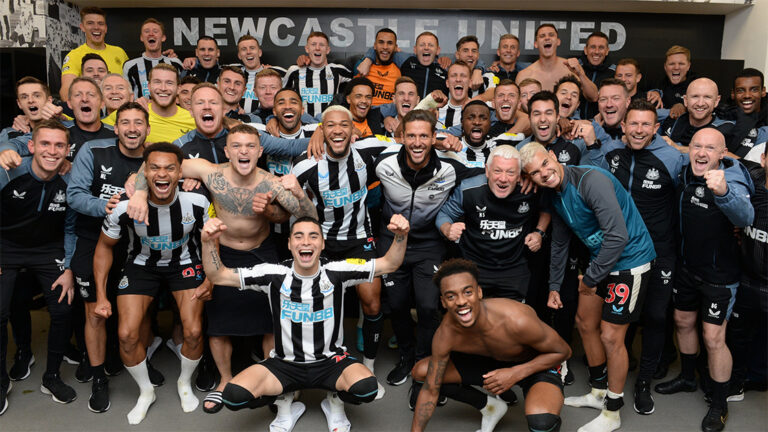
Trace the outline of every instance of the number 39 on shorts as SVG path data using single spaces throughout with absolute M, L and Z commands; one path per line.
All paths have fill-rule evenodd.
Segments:
M 617 297 L 621 298 L 617 304 L 621 305 L 625 304 L 629 297 L 630 292 L 629 287 L 625 284 L 621 283 L 617 284 L 613 283 L 607 284 L 608 294 L 605 300 L 605 303 L 613 304 Z

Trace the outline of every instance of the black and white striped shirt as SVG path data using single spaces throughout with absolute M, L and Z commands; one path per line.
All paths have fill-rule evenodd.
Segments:
M 123 66 L 123 75 L 129 82 L 132 88 L 135 98 L 139 98 L 143 96 L 149 98 L 150 94 L 148 86 L 148 78 L 150 70 L 159 63 L 169 64 L 175 67 L 179 72 L 183 71 L 183 67 L 182 62 L 178 59 L 165 56 L 158 58 L 149 58 L 143 55 L 140 57 L 126 61 Z
M 344 289 L 365 282 L 371 282 L 375 274 L 375 260 L 348 259 L 326 263 L 322 261 L 317 275 L 307 277 L 296 274 L 293 270 L 292 260 L 286 261 L 286 265 L 270 264 L 260 264 L 248 269 L 239 269 L 240 281 L 240 290 L 249 289 L 265 292 L 269 298 L 275 332 L 275 347 L 269 356 L 291 362 L 308 363 L 324 360 L 337 355 L 344 355 L 346 349 L 343 343 Z
M 305 111 L 314 117 L 323 112 L 332 102 L 335 95 L 340 92 L 340 86 L 352 79 L 352 74 L 349 69 L 342 65 L 331 63 L 323 67 L 318 69 L 310 67 L 299 67 L 295 65 L 290 67 L 284 79 L 284 87 L 292 88 L 298 91 L 305 106 Z
M 201 263 L 199 234 L 208 217 L 207 211 L 210 204 L 209 198 L 194 192 L 181 192 L 177 190 L 173 202 L 161 206 L 148 201 L 149 226 L 138 222 L 130 218 L 126 212 L 129 201 L 121 201 L 110 215 L 105 216 L 102 232 L 110 238 L 118 239 L 128 233 L 130 241 L 128 248 L 128 260 L 134 264 L 144 266 L 173 267 Z
M 291 157 L 268 155 L 265 156 L 266 165 L 265 169 L 274 175 L 279 177 L 291 173 L 294 165 L 295 158 Z M 286 134 L 280 131 L 280 137 L 288 139 L 310 138 L 320 123 L 303 124 L 297 133 L 291 134 Z
M 486 139 L 482 145 L 478 146 L 472 146 L 467 143 L 465 138 L 461 138 L 461 142 L 463 147 L 459 154 L 466 167 L 471 168 L 485 168 L 490 153 L 496 146 L 503 145 L 507 145 L 516 146 L 526 137 L 522 134 L 503 133 L 495 137 Z
M 359 240 L 373 237 L 365 200 L 368 190 L 368 179 L 376 178 L 373 169 L 374 158 L 394 142 L 384 137 L 374 137 L 357 141 L 351 146 L 349 154 L 341 159 L 335 159 L 325 153 L 320 161 L 304 156 L 294 165 L 293 172 L 301 185 L 311 193 L 326 240 Z
M 449 101 L 447 104 L 438 110 L 437 129 L 446 129 L 452 126 L 456 125 L 461 126 L 461 119 L 462 105 L 452 105 Z
M 487 90 L 491 88 L 495 88 L 500 81 L 498 77 L 492 72 L 487 72 L 482 75 L 483 79 L 483 84 L 476 90 L 470 89 L 470 93 L 469 97 L 473 98 L 483 93 Z
M 246 69 L 244 65 L 239 65 L 247 75 L 246 88 L 240 103 L 245 113 L 252 113 L 259 107 L 258 102 L 258 98 L 256 95 L 255 87 L 256 75 L 264 69 L 263 65 L 257 69 L 251 70 Z M 272 66 L 268 68 L 279 73 L 282 78 L 286 75 L 286 70 L 280 67 Z

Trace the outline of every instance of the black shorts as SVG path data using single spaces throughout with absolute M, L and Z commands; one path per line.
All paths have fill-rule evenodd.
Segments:
M 194 289 L 201 285 L 205 278 L 201 264 L 193 264 L 182 266 L 145 266 L 127 262 L 117 286 L 117 295 L 144 295 L 156 298 L 162 286 L 167 286 L 171 292 Z
M 272 316 L 268 299 L 266 293 L 249 290 L 240 290 L 234 287 L 216 285 L 213 289 L 211 301 L 206 302 L 205 308 L 208 324 L 207 334 L 211 336 L 248 336 L 268 334 L 273 333 Z M 272 239 L 268 238 L 257 248 L 248 251 L 232 249 L 221 244 L 220 253 L 222 263 L 229 268 L 249 268 L 262 263 L 277 263 L 277 253 Z
M 632 269 L 612 272 L 601 282 L 597 286 L 596 294 L 604 299 L 602 315 L 602 320 L 614 324 L 627 324 L 637 321 L 640 317 L 650 275 L 651 264 L 647 263 Z
M 95 248 L 97 243 L 85 238 L 78 238 L 70 266 L 74 276 L 76 290 L 85 303 L 92 303 L 96 301 L 96 288 L 93 276 L 93 261 Z M 121 241 L 113 247 L 113 263 L 108 276 L 107 287 L 107 297 L 112 298 L 117 294 L 117 286 L 121 277 L 127 254 L 125 243 Z
M 736 293 L 739 283 L 725 284 L 712 284 L 691 273 L 686 267 L 680 266 L 676 273 L 672 297 L 675 309 L 682 311 L 700 311 L 702 321 L 716 325 L 722 325 L 724 321 L 729 319 L 736 299 Z
M 525 303 L 531 276 L 526 262 L 521 265 L 494 270 L 482 268 L 478 268 L 479 276 L 478 282 L 483 291 L 483 297 L 490 298 L 507 298 Z
M 362 240 L 346 240 L 342 241 L 330 240 L 325 240 L 325 247 L 322 253 L 322 256 L 332 261 L 343 260 L 350 258 L 356 258 L 368 260 L 374 259 L 378 257 L 374 239 L 372 237 Z
M 346 368 L 354 364 L 362 362 L 346 353 L 317 362 L 305 363 L 291 362 L 276 358 L 268 358 L 259 363 L 270 371 L 280 382 L 283 388 L 283 392 L 288 392 L 305 389 L 324 389 L 330 391 L 336 391 L 336 382 Z
M 496 360 L 490 357 L 473 354 L 469 354 L 458 352 L 450 352 L 450 358 L 462 379 L 462 384 L 469 385 L 483 386 L 484 382 L 483 375 L 491 371 L 503 368 L 507 368 L 522 364 L 517 362 Z M 544 382 L 549 383 L 557 387 L 562 393 L 563 389 L 563 384 L 560 372 L 560 366 L 558 364 L 557 368 L 553 368 L 543 371 L 537 372 L 521 380 L 516 384 L 522 388 L 524 397 L 533 385 L 539 382 Z

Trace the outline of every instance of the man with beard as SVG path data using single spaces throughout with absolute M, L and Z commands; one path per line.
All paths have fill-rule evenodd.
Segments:
M 623 81 L 629 95 L 633 100 L 638 98 L 647 99 L 646 92 L 641 92 L 638 86 L 639 83 L 642 79 L 642 75 L 639 63 L 635 59 L 629 58 L 623 58 L 617 63 L 614 78 Z
M 722 117 L 735 122 L 731 138 L 727 143 L 729 152 L 742 159 L 753 150 L 756 144 L 763 143 L 768 139 L 768 132 L 764 128 L 768 123 L 767 112 L 762 109 L 762 102 L 766 95 L 763 73 L 755 69 L 747 68 L 738 73 L 734 80 L 731 96 L 735 103 Z
M 77 212 L 75 230 L 77 241 L 72 266 L 79 293 L 85 303 L 85 338 L 88 356 L 83 361 L 83 374 L 80 367 L 75 377 L 82 382 L 88 382 L 93 377 L 92 391 L 88 406 L 92 412 L 106 412 L 110 406 L 107 373 L 112 374 L 119 373 L 122 366 L 105 371 L 107 343 L 115 334 L 108 335 L 106 318 L 96 313 L 97 299 L 93 268 L 94 253 L 103 219 L 115 206 L 124 190 L 123 186 L 127 178 L 141 166 L 145 140 L 149 131 L 148 114 L 141 105 L 130 101 L 119 108 L 116 115 L 115 137 L 91 141 L 84 145 L 74 162 L 67 196 L 69 205 Z M 106 292 L 107 298 L 113 299 L 116 294 L 116 288 L 121 266 L 114 267 Z M 115 257 L 125 258 L 125 244 L 115 249 Z M 143 334 L 144 342 L 151 342 L 148 321 Z M 152 369 L 153 381 L 159 385 L 164 378 Z
M 275 98 L 275 105 L 273 109 L 277 125 L 277 136 L 287 139 L 306 138 L 311 138 L 319 123 L 304 124 L 302 118 L 304 113 L 303 108 L 302 99 L 296 90 L 289 88 L 283 88 L 276 93 Z M 265 164 L 265 169 L 274 175 L 281 176 L 290 173 L 294 165 L 292 156 L 275 156 L 267 154 L 264 160 Z
M 730 140 L 733 128 L 733 122 L 718 118 L 714 113 L 715 108 L 719 103 L 720 99 L 717 84 L 709 78 L 699 78 L 691 82 L 687 87 L 684 102 L 687 112 L 676 118 L 669 117 L 662 124 L 661 133 L 669 138 L 670 144 L 682 153 L 688 153 L 688 145 L 695 133 L 704 128 L 715 128 L 726 137 L 726 143 Z
M 191 98 L 192 91 L 195 86 L 201 82 L 197 77 L 190 75 L 182 78 L 178 86 L 176 102 L 179 107 L 183 108 L 191 112 L 192 109 Z
M 461 139 L 462 149 L 460 153 L 461 159 L 467 168 L 475 168 L 484 169 L 490 152 L 497 144 L 493 141 L 488 139 L 488 134 L 491 127 L 491 109 L 482 101 L 474 100 L 466 104 L 462 111 L 462 125 L 463 135 Z
M 290 67 L 283 81 L 284 87 L 293 88 L 300 93 L 302 101 L 307 105 L 307 113 L 313 117 L 319 116 L 333 101 L 335 95 L 341 92 L 345 84 L 352 79 L 352 73 L 345 66 L 335 63 L 329 64 L 327 56 L 330 52 L 330 44 L 327 34 L 320 32 L 312 32 L 307 37 L 305 50 L 309 58 L 309 65 L 300 67 L 296 65 Z
M 438 128 L 445 129 L 461 123 L 461 113 L 463 105 L 470 99 L 470 79 L 472 71 L 470 66 L 466 62 L 458 60 L 448 68 L 448 76 L 446 83 L 448 90 L 448 102 L 438 110 Z
M 614 77 L 616 66 L 606 60 L 610 50 L 608 36 L 604 33 L 600 31 L 595 31 L 588 36 L 584 48 L 584 53 L 578 60 L 588 78 L 597 86 L 605 79 Z M 583 99 L 579 113 L 581 119 L 590 119 L 598 114 L 598 108 L 596 102 Z
M 643 328 L 642 354 L 634 394 L 634 410 L 642 415 L 654 413 L 654 402 L 650 390 L 651 380 L 656 370 L 664 348 L 667 318 L 666 314 L 672 292 L 676 259 L 675 224 L 675 203 L 676 189 L 684 163 L 684 156 L 668 145 L 656 133 L 659 127 L 655 109 L 649 101 L 638 99 L 629 104 L 626 114 L 626 119 L 621 122 L 625 144 L 620 137 L 602 142 L 600 147 L 588 153 L 599 153 L 599 159 L 592 158 L 596 165 L 610 171 L 628 191 L 635 203 L 651 236 L 657 256 L 651 267 L 648 290 L 641 316 Z M 625 89 L 620 81 L 608 85 L 605 79 L 601 88 L 599 102 L 606 95 L 605 88 Z M 624 101 L 616 104 L 624 106 Z
M 364 59 L 362 63 L 358 66 L 358 70 L 362 76 L 369 79 L 373 83 L 374 87 L 372 106 L 378 106 L 392 102 L 394 91 L 394 83 L 401 75 L 400 69 L 394 60 L 394 56 L 398 49 L 397 44 L 397 37 L 395 32 L 388 28 L 383 28 L 377 31 L 374 43 L 375 61 L 372 65 L 369 59 Z
M 553 91 L 557 82 L 564 76 L 572 74 L 578 77 L 581 89 L 586 98 L 590 100 L 596 99 L 597 87 L 585 74 L 583 69 L 576 58 L 567 59 L 557 56 L 557 48 L 561 43 L 556 27 L 552 24 L 546 23 L 540 25 L 535 32 L 536 38 L 533 46 L 539 50 L 539 58 L 532 64 L 518 73 L 516 80 L 518 84 L 528 78 L 533 78 L 539 81 L 543 90 Z
M 752 225 L 754 218 L 754 210 L 750 202 L 754 187 L 747 170 L 737 161 L 726 156 L 726 142 L 724 136 L 714 128 L 703 128 L 693 136 L 688 154 L 690 162 L 682 174 L 676 197 L 679 211 L 680 261 L 675 279 L 675 289 L 673 293 L 674 315 L 681 360 L 681 373 L 673 379 L 654 386 L 657 393 L 670 394 L 696 391 L 695 371 L 699 346 L 697 323 L 700 316 L 703 337 L 711 379 L 707 378 L 711 397 L 710 407 L 701 424 L 703 432 L 723 431 L 728 416 L 727 399 L 732 366 L 731 353 L 726 344 L 726 327 L 730 318 L 740 278 L 738 239 L 733 234 L 734 228 Z
M 266 68 L 277 72 L 281 78 L 286 74 L 286 70 L 282 68 L 274 66 L 266 66 L 261 63 L 261 58 L 262 52 L 258 40 L 253 36 L 249 34 L 245 34 L 238 39 L 237 48 L 237 55 L 242 63 L 243 72 L 247 74 L 246 81 L 246 89 L 241 101 L 241 105 L 246 113 L 251 113 L 258 108 L 259 99 L 256 93 L 256 87 L 257 75 Z
M 226 65 L 221 68 L 221 72 L 216 84 L 223 97 L 223 104 L 226 117 L 246 123 L 252 122 L 257 118 L 253 114 L 241 113 L 242 109 L 240 105 L 245 90 L 246 76 L 242 69 L 236 66 Z
M 600 415 L 579 429 L 580 432 L 614 431 L 621 426 L 619 409 L 623 406 L 623 393 L 628 367 L 628 362 L 624 339 L 629 323 L 637 320 L 641 311 L 649 277 L 650 263 L 656 256 L 651 238 L 631 197 L 615 177 L 603 169 L 587 166 L 565 166 L 558 163 L 555 154 L 537 143 L 529 143 L 521 151 L 522 166 L 535 184 L 548 190 L 552 195 L 551 202 L 555 212 L 552 218 L 552 245 L 550 265 L 550 290 L 548 306 L 554 310 L 563 307 L 559 294 L 564 275 L 571 234 L 575 235 L 589 249 L 590 261 L 585 273 L 579 276 L 578 327 L 587 358 L 593 390 L 585 396 L 567 398 L 564 403 L 571 406 L 603 408 Z
M 147 139 L 147 143 L 162 142 L 172 142 L 191 130 L 195 128 L 195 122 L 189 111 L 178 106 L 176 102 L 179 80 L 179 74 L 175 67 L 168 64 L 160 63 L 151 69 L 149 73 L 149 88 L 152 101 L 148 105 L 149 119 L 151 130 Z
M 182 63 L 178 58 L 165 56 L 162 49 L 162 44 L 167 39 L 164 30 L 164 25 L 159 21 L 153 18 L 148 18 L 142 24 L 140 31 L 140 40 L 144 46 L 144 51 L 141 56 L 127 61 L 123 66 L 123 74 L 129 82 L 134 94 L 135 98 L 150 98 L 148 75 L 152 68 L 160 63 L 169 64 L 173 66 L 180 72 L 184 69 Z
M 454 191 L 450 198 L 442 207 L 436 219 L 436 225 L 446 239 L 453 242 L 458 241 L 462 256 L 479 264 L 479 283 L 483 288 L 485 297 L 503 297 L 524 302 L 529 286 L 530 275 L 525 254 L 525 246 L 534 253 L 540 249 L 550 220 L 549 212 L 540 211 L 540 196 L 532 192 L 523 193 L 519 182 L 521 174 L 518 151 L 512 146 L 497 146 L 490 151 L 484 174 L 464 180 Z M 487 251 L 495 251 L 491 257 Z
M 353 79 L 347 84 L 345 98 L 353 117 L 353 124 L 357 130 L 361 133 L 360 137 L 365 137 L 373 135 L 383 135 L 385 132 L 382 115 L 378 107 L 372 107 L 373 96 L 376 86 L 369 79 L 362 77 L 358 77 Z
M 130 102 L 134 100 L 134 96 L 129 83 L 122 75 L 116 74 L 109 74 L 102 79 L 101 88 L 104 98 L 104 104 L 107 116 L 102 118 L 102 122 L 113 127 L 116 120 L 116 115 L 117 109 L 125 103 Z
M 404 118 L 404 145 L 394 145 L 388 148 L 376 159 L 375 172 L 381 183 L 384 196 L 382 215 L 382 224 L 396 213 L 409 215 L 411 226 L 411 241 L 404 263 L 396 272 L 390 273 L 383 280 L 392 313 L 392 325 L 399 345 L 400 361 L 387 377 L 389 385 L 400 385 L 405 383 L 415 360 L 428 356 L 432 337 L 438 325 L 438 291 L 429 281 L 435 268 L 441 263 L 445 248 L 441 235 L 435 225 L 435 219 L 440 208 L 460 181 L 472 174 L 461 162 L 446 155 L 440 155 L 434 149 L 436 120 L 432 114 L 423 110 L 411 110 Z M 414 325 L 410 315 L 412 295 L 415 301 L 418 319 L 414 338 Z M 384 249 L 392 242 L 392 237 L 382 231 L 380 241 Z
M 89 53 L 99 54 L 107 62 L 109 73 L 123 73 L 123 63 L 129 59 L 123 48 L 106 44 L 105 37 L 107 32 L 106 13 L 98 7 L 85 7 L 80 10 L 80 29 L 85 35 L 86 43 L 70 51 L 64 59 L 62 66 L 61 84 L 60 95 L 62 100 L 69 100 L 69 90 L 74 79 L 82 75 L 82 58 Z
M 539 319 L 530 307 L 507 299 L 485 299 L 484 290 L 479 283 L 480 277 L 475 263 L 462 259 L 453 259 L 443 263 L 432 279 L 439 289 L 441 305 L 447 310 L 432 342 L 432 355 L 419 362 L 414 368 L 414 379 L 422 380 L 424 384 L 416 401 L 411 432 L 423 431 L 434 412 L 441 392 L 456 400 L 467 403 L 480 410 L 483 415 L 480 431 L 491 432 L 507 410 L 506 404 L 472 387 L 480 385 L 493 394 L 503 394 L 516 384 L 521 386 L 525 394 L 525 412 L 529 430 L 558 432 L 562 421 L 559 416 L 563 401 L 562 384 L 557 366 L 571 356 L 571 350 L 562 338 Z
M 112 316 L 112 302 L 106 297 L 108 274 L 113 263 L 113 249 L 123 237 L 129 237 L 128 254 L 118 286 L 116 306 L 119 313 L 120 354 L 126 368 L 139 387 L 140 393 L 137 403 L 127 415 L 129 424 L 139 424 L 156 398 L 147 363 L 147 346 L 142 339 L 142 323 L 146 321 L 149 306 L 158 295 L 161 287 L 167 286 L 176 301 L 183 325 L 184 341 L 179 352 L 181 371 L 176 385 L 183 412 L 193 412 L 200 402 L 193 394 L 190 381 L 202 355 L 202 316 L 203 304 L 200 298 L 210 293 L 210 285 L 204 280 L 199 252 L 199 232 L 208 218 L 207 211 L 210 203 L 207 197 L 197 193 L 180 191 L 176 188 L 181 177 L 182 152 L 175 145 L 160 142 L 148 146 L 143 153 L 147 177 L 139 176 L 138 189 L 148 188 L 149 201 L 153 204 L 148 218 L 154 225 L 132 219 L 127 214 L 128 201 L 119 202 L 105 219 L 94 254 L 93 267 L 96 295 L 95 314 L 104 319 Z
M 195 57 L 186 58 L 183 63 L 184 69 L 187 70 L 186 74 L 195 76 L 203 82 L 215 83 L 218 79 L 221 69 L 218 62 L 220 55 L 220 50 L 216 41 L 213 37 L 207 36 L 201 36 L 197 42 L 195 52 Z
M 375 158 L 386 148 L 394 142 L 376 137 L 356 141 L 353 145 L 349 145 L 353 132 L 352 113 L 340 106 L 331 106 L 323 114 L 323 132 L 325 140 L 325 150 L 320 160 L 307 157 L 298 161 L 292 171 L 300 183 L 313 197 L 326 242 L 324 256 L 331 260 L 354 258 L 371 259 L 377 257 L 373 229 L 366 204 L 369 185 L 376 179 L 373 170 Z M 381 280 L 376 278 L 373 282 L 360 284 L 356 286 L 364 316 L 362 323 L 364 364 L 373 371 L 383 324 L 383 316 L 380 309 Z M 379 385 L 379 397 L 383 396 L 385 390 Z
M 67 129 L 56 120 L 42 120 L 36 123 L 29 145 L 33 156 L 24 158 L 18 167 L 5 171 L 0 179 L 0 265 L 2 269 L 0 276 L 0 416 L 8 409 L 7 395 L 11 388 L 6 362 L 8 336 L 7 325 L 13 297 L 29 287 L 23 286 L 16 287 L 16 281 L 20 271 L 25 270 L 33 274 L 40 283 L 50 317 L 48 332 L 47 363 L 42 379 L 41 392 L 52 396 L 54 401 L 65 404 L 74 401 L 77 395 L 74 389 L 62 381 L 59 370 L 71 333 L 71 303 L 73 296 L 73 279 L 70 264 L 74 244 L 73 213 L 66 203 L 67 176 L 60 176 L 59 172 L 68 150 Z M 19 352 L 15 361 L 33 362 L 34 358 L 28 346 L 27 351 Z M 27 366 L 26 375 L 13 380 L 25 379 L 30 374 Z

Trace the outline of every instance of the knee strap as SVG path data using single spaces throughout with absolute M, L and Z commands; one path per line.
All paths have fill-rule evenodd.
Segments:
M 252 409 L 262 407 L 274 403 L 276 399 L 276 396 L 264 396 L 256 398 L 246 389 L 236 384 L 228 383 L 225 387 L 222 393 L 222 398 L 225 405 L 231 410 L 235 411 L 246 408 L 250 408 Z
M 358 381 L 351 386 L 348 391 L 339 391 L 338 394 L 340 399 L 345 402 L 353 404 L 368 403 L 374 400 L 378 392 L 378 383 L 375 377 L 371 376 L 372 377 L 365 378 Z
M 544 414 L 540 414 L 526 415 L 528 426 L 530 432 L 560 432 L 561 418 L 557 415 L 546 413 Z

